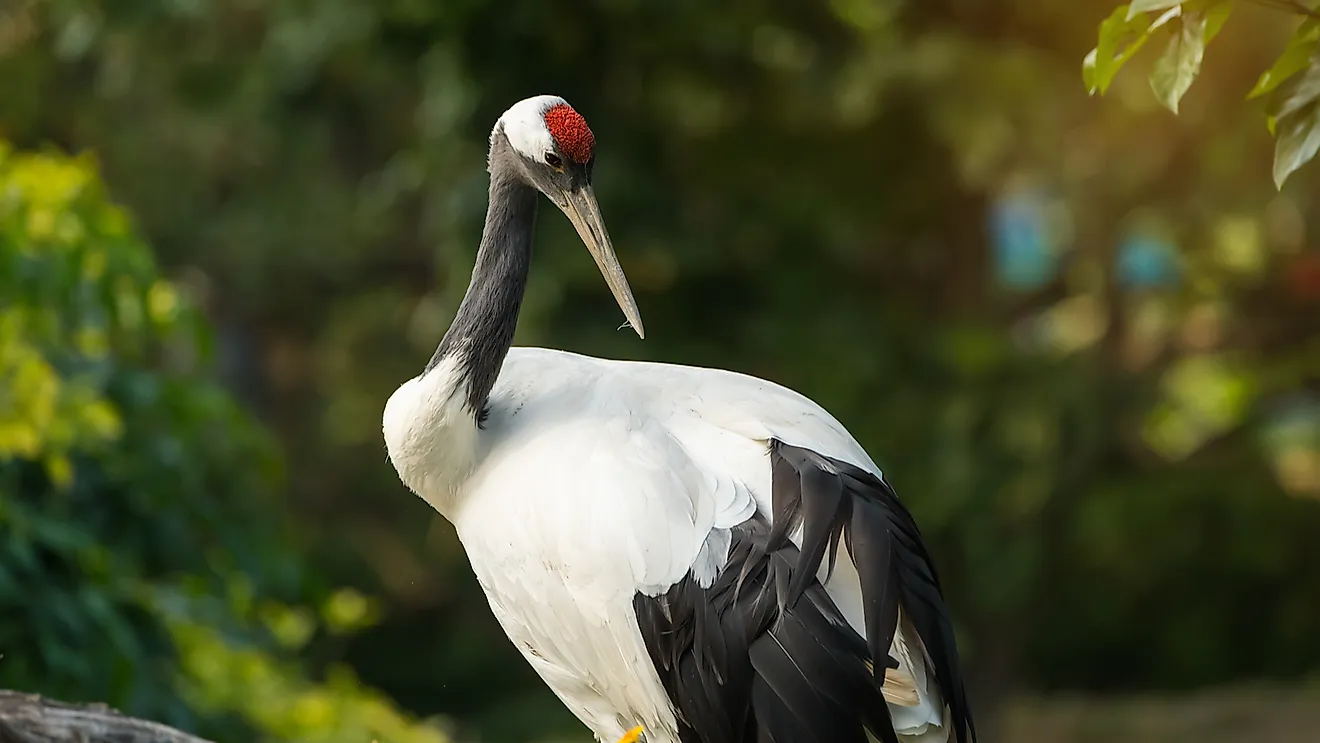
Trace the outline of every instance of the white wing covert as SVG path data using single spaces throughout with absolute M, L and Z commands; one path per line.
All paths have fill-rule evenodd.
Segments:
M 692 461 L 720 485 L 703 492 L 747 492 L 757 507 L 749 514 L 740 499 L 722 499 L 708 543 L 728 550 L 711 581 L 709 557 L 661 595 L 642 590 L 634 602 L 639 626 L 660 678 L 677 709 L 680 730 L 700 730 L 703 743 L 757 740 L 769 730 L 780 740 L 865 742 L 867 729 L 883 741 L 938 741 L 975 735 L 968 712 L 952 632 L 934 569 L 914 522 L 862 448 L 831 415 L 803 396 L 765 381 L 728 372 L 682 369 L 690 388 L 668 375 L 660 386 L 676 404 L 670 416 L 660 415 Z M 646 365 L 653 374 L 665 368 Z

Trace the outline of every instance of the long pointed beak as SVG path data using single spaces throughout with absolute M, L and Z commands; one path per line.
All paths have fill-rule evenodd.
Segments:
M 564 193 L 565 205 L 561 207 L 572 223 L 591 254 L 629 324 L 640 337 L 644 339 L 644 329 L 638 307 L 623 271 L 617 259 L 603 221 L 593 189 L 589 184 L 574 191 Z

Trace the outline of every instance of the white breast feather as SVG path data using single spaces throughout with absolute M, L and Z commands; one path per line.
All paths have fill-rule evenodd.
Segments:
M 478 433 L 465 406 L 467 392 L 455 357 L 448 357 L 428 373 L 407 381 L 394 392 L 386 403 L 383 416 L 383 432 L 389 458 L 404 483 L 442 514 L 447 514 L 456 489 L 472 470 L 477 458 Z

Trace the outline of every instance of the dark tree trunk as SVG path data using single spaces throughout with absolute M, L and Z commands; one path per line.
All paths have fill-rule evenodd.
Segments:
M 0 690 L 0 743 L 211 743 L 202 739 L 158 723 L 127 717 L 103 704 L 76 705 L 43 698 L 37 695 Z

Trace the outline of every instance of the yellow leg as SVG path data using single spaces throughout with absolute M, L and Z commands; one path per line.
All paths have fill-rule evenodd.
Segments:
M 643 730 L 642 726 L 636 726 L 630 730 L 622 737 L 618 743 L 637 743 L 641 738 L 643 734 Z

